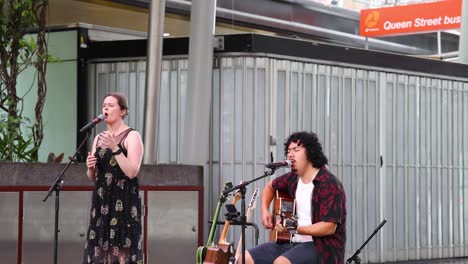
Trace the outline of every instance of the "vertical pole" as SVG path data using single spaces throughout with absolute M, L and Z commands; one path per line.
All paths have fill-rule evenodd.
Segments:
M 459 51 L 459 62 L 461 63 L 468 64 L 468 53 L 467 49 L 468 41 L 468 1 L 466 0 L 459 0 L 462 1 L 462 13 L 461 11 L 462 19 L 460 32 Z
M 55 191 L 56 196 L 55 199 L 55 213 L 54 238 L 54 264 L 57 264 L 58 262 L 58 233 L 60 232 L 59 229 L 59 208 L 60 190 L 61 186 L 59 185 L 57 185 Z
M 146 76 L 146 94 L 145 111 L 144 134 L 144 140 L 145 146 L 143 163 L 148 164 L 155 164 L 157 161 L 157 146 L 159 111 L 159 101 L 160 81 L 162 56 L 163 34 L 164 26 L 165 4 L 165 0 L 152 0 L 150 4 L 149 26 L 148 33 L 147 55 Z
M 379 219 L 383 219 L 386 214 L 386 188 L 386 161 L 389 159 L 385 155 L 387 152 L 386 148 L 387 136 L 387 123 L 390 122 L 387 118 L 387 107 L 386 105 L 388 98 L 386 93 L 387 89 L 386 85 L 387 83 L 387 79 L 385 74 L 379 74 L 377 78 L 378 78 L 379 114 L 379 140 L 378 153 L 380 153 L 379 176 L 377 180 L 379 187 L 378 195 Z M 385 235 L 381 235 L 378 243 L 379 251 L 379 260 L 382 261 L 386 258 L 384 239 Z
M 441 31 L 437 31 L 437 54 L 440 56 L 442 54 L 441 47 Z
M 204 190 L 206 190 L 203 194 L 205 203 L 209 204 L 213 190 L 209 188 L 210 184 L 208 177 L 210 171 L 207 164 L 209 160 L 210 148 L 210 116 L 212 91 L 213 53 L 216 10 L 216 0 L 199 0 L 191 2 L 189 50 L 186 102 L 185 117 L 183 117 L 181 128 L 182 133 L 181 138 L 183 150 L 180 155 L 181 162 L 185 164 L 203 165 L 204 169 Z M 210 210 L 206 210 L 202 219 L 207 219 L 207 215 Z M 203 227 L 206 223 L 198 223 Z
M 206 0 L 202 1 L 192 1 L 190 23 L 189 57 L 188 66 L 187 97 L 185 117 L 182 124 L 182 145 L 184 149 L 181 154 L 181 160 L 183 164 L 206 165 L 209 158 L 210 113 L 211 105 L 212 83 L 213 51 L 214 32 L 215 26 L 216 0 Z

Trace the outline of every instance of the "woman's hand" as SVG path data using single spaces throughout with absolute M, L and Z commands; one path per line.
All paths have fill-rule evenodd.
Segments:
M 87 161 L 86 159 L 87 168 L 93 170 L 96 168 L 96 160 L 97 160 L 95 156 L 90 153 L 92 152 L 88 152 Z
M 111 149 L 112 152 L 114 152 L 118 150 L 119 148 L 116 141 L 115 142 L 114 136 L 106 131 L 106 132 L 101 133 L 99 134 L 100 142 L 101 146 Z

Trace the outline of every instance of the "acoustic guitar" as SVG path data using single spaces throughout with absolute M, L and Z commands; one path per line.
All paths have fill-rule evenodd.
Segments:
M 273 219 L 274 226 L 279 220 L 283 226 L 286 226 L 286 220 L 295 218 L 296 212 L 296 204 L 295 199 L 291 198 L 287 193 L 281 192 L 277 190 L 274 198 Z M 278 243 L 291 243 L 292 238 L 292 234 L 289 230 L 285 230 L 281 232 L 278 231 L 273 228 L 270 232 L 270 241 L 274 241 Z
M 222 193 L 221 191 L 221 195 L 218 201 L 216 208 L 215 213 L 213 217 L 212 223 L 206 246 L 199 246 L 196 252 L 196 264 L 203 264 L 209 247 L 214 247 L 213 240 L 216 231 L 219 214 L 221 210 L 222 204 L 226 201 L 227 197 L 227 196 Z M 227 182 L 224 187 L 224 190 L 234 187 L 233 186 L 231 182 Z
M 259 190 L 260 189 L 256 188 L 253 193 L 246 213 L 246 221 L 248 221 L 250 216 L 250 215 L 255 207 L 255 202 L 259 192 Z M 241 253 L 242 255 L 241 249 L 242 251 L 242 244 L 241 246 L 242 240 L 242 233 L 239 238 L 239 240 L 235 255 L 235 259 L 234 263 L 239 263 L 237 262 L 241 257 Z
M 226 240 L 227 233 L 230 226 L 230 220 L 225 220 L 224 227 L 219 239 L 217 246 L 208 248 L 204 263 L 205 264 L 227 264 L 231 255 L 230 248 L 230 244 Z M 234 206 L 241 197 L 241 193 L 238 191 L 235 195 L 232 201 L 232 205 Z

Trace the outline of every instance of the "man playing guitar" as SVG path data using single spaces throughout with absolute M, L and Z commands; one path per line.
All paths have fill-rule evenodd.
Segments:
M 285 144 L 285 154 L 292 163 L 292 171 L 272 180 L 264 187 L 261 198 L 262 216 L 262 223 L 265 228 L 275 229 L 279 232 L 289 229 L 293 234 L 292 243 L 267 242 L 246 251 L 246 263 L 264 264 L 283 264 L 318 263 L 322 264 L 336 263 L 340 264 L 344 262 L 346 234 L 346 199 L 344 189 L 339 179 L 327 170 L 325 166 L 328 162 L 327 157 L 323 154 L 321 145 L 316 134 L 307 132 L 292 133 Z M 283 192 L 296 199 L 297 223 L 294 219 L 288 219 L 286 228 L 278 221 L 273 224 L 273 217 L 269 210 L 270 204 L 277 190 Z

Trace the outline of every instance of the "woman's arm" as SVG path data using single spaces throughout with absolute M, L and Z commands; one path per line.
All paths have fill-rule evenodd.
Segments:
M 125 174 L 127 176 L 132 179 L 136 177 L 140 169 L 141 164 L 143 155 L 143 144 L 140 135 L 137 131 L 131 131 L 128 135 L 124 142 L 124 145 L 127 150 L 127 157 L 122 153 L 114 156 L 120 167 Z M 112 150 L 115 152 L 117 149 Z
M 94 155 L 94 154 L 96 150 L 96 145 L 98 137 L 98 134 L 94 139 L 93 143 L 92 150 L 91 152 L 88 152 L 87 161 L 86 159 L 87 169 L 87 175 L 90 181 L 95 181 L 96 177 L 95 178 L 96 172 L 96 158 Z

